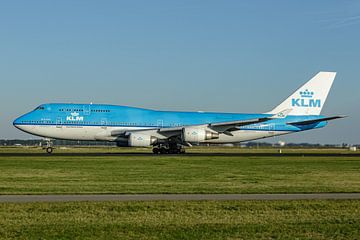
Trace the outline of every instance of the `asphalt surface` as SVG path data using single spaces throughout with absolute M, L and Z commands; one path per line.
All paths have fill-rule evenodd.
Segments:
M 360 193 L 314 193 L 310 194 L 104 194 L 82 195 L 0 195 L 0 203 L 44 202 L 72 202 L 87 201 L 91 202 L 102 201 L 185 201 L 208 200 L 220 201 L 233 200 L 325 200 L 356 199 L 360 199 Z

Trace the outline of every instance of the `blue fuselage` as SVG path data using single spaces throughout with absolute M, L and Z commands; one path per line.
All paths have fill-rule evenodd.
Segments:
M 178 127 L 214 123 L 229 122 L 233 121 L 267 117 L 272 116 L 269 114 L 255 114 L 233 113 L 201 112 L 160 111 L 138 108 L 123 106 L 96 104 L 64 104 L 52 103 L 50 104 L 44 104 L 38 107 L 34 110 L 16 119 L 13 124 L 17 126 L 25 125 L 48 126 L 92 126 L 121 127 L 160 128 Z M 260 123 L 240 127 L 241 130 L 274 131 L 282 131 L 293 132 L 306 130 L 323 127 L 328 123 L 326 121 L 300 126 L 287 124 L 287 123 L 321 118 L 324 117 L 319 115 L 313 116 L 309 115 L 303 116 L 292 116 L 290 115 L 284 118 L 274 119 Z

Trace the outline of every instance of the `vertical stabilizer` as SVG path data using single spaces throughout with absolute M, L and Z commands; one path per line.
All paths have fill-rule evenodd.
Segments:
M 290 115 L 320 115 L 322 108 L 324 105 L 328 94 L 333 82 L 337 72 L 320 72 L 298 89 L 290 96 L 279 105 L 269 112 L 269 114 L 276 114 L 287 109 L 291 109 Z

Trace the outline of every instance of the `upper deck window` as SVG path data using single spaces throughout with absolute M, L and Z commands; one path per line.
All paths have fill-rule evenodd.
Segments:
M 110 110 L 96 109 L 95 110 L 93 109 L 92 108 L 91 112 L 112 112 Z

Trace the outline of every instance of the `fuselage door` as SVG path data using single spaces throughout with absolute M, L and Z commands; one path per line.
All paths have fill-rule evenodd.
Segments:
M 275 135 L 275 123 L 270 123 L 269 126 L 269 132 L 271 135 Z
M 107 119 L 106 118 L 102 118 L 101 121 L 101 128 L 106 129 L 107 127 Z
M 58 128 L 62 128 L 62 118 L 61 117 L 57 117 L 56 120 L 56 127 Z
M 91 111 L 91 105 L 87 104 L 83 106 L 83 109 L 84 115 L 90 115 Z
M 163 124 L 164 126 L 163 121 L 162 119 L 158 119 L 157 122 L 157 127 L 159 128 L 163 128 Z

